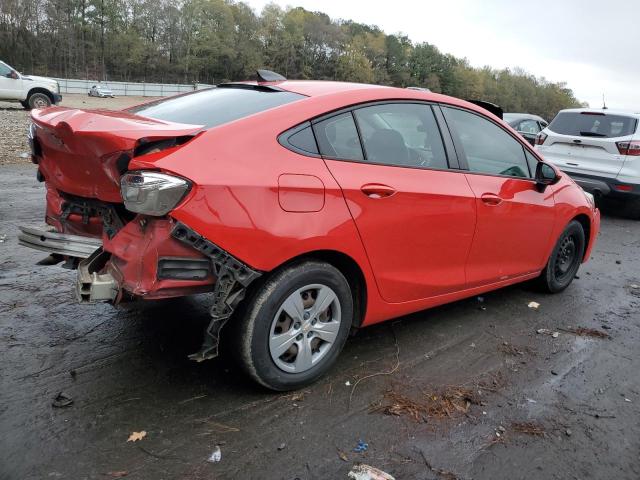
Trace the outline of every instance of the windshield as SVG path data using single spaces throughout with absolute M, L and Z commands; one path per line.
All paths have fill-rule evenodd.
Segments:
M 130 109 L 129 112 L 139 115 L 156 119 L 195 125 L 203 125 L 210 128 L 226 123 L 272 108 L 305 98 L 306 96 L 286 91 L 256 88 L 232 87 L 216 87 L 179 96 L 171 97 Z
M 634 134 L 637 126 L 637 118 L 622 115 L 608 114 L 601 112 L 560 112 L 554 119 L 548 127 L 552 131 L 561 134 L 575 136 L 605 138 L 611 138 L 627 136 Z

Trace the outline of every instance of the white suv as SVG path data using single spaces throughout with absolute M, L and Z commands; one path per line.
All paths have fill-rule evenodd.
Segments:
M 21 103 L 23 107 L 27 109 L 44 108 L 60 102 L 62 98 L 60 94 L 60 88 L 58 82 L 54 79 L 43 77 L 22 75 L 4 62 L 0 61 L 0 101 L 16 101 Z
M 583 108 L 562 110 L 545 129 L 538 134 L 535 147 L 547 161 L 554 164 L 571 176 L 582 188 L 598 196 L 618 199 L 622 201 L 622 213 L 633 218 L 640 219 L 640 134 L 638 130 L 640 119 L 640 114 L 617 110 Z

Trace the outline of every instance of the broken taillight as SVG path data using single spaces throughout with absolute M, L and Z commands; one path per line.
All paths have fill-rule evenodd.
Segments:
M 153 171 L 138 171 L 136 172 L 129 172 L 122 176 L 120 183 L 122 196 L 126 209 L 132 212 L 155 216 L 163 216 L 176 207 L 191 188 L 191 183 L 185 179 L 171 175 Z

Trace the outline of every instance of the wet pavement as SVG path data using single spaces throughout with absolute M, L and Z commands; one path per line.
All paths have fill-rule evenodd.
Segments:
M 601 235 L 591 261 L 580 269 L 578 279 L 561 295 L 544 295 L 524 284 L 441 307 L 362 330 L 350 340 L 332 372 L 312 387 L 292 394 L 276 394 L 260 389 L 244 378 L 233 362 L 233 351 L 218 359 L 196 365 L 185 358 L 199 347 L 202 326 L 207 322 L 208 296 L 113 308 L 107 305 L 75 305 L 72 290 L 75 273 L 57 266 L 36 266 L 45 255 L 17 246 L 17 225 L 42 225 L 44 186 L 36 182 L 33 165 L 0 166 L 0 479 L 133 479 L 345 479 L 353 464 L 361 462 L 380 468 L 400 479 L 568 479 L 640 479 L 640 223 L 604 214 Z M 421 402 L 445 388 L 470 391 L 473 398 L 444 414 L 411 414 L 391 408 L 398 395 Z M 572 327 L 591 328 L 610 335 L 610 339 L 571 334 Z M 74 399 L 71 406 L 55 409 L 51 404 L 60 391 Z M 142 441 L 126 442 L 132 432 L 147 432 Z M 207 461 L 217 445 L 222 459 L 214 464 Z M 359 440 L 368 443 L 367 451 L 354 453 Z M 557 337 L 535 333 L 542 327 L 558 333 Z M 527 306 L 532 300 L 541 304 L 537 310 Z

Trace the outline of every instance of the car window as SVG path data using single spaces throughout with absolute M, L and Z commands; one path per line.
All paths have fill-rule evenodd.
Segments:
M 306 97 L 300 94 L 284 91 L 262 90 L 249 88 L 217 87 L 161 100 L 133 108 L 127 111 L 146 117 L 173 122 L 196 125 L 203 125 L 210 128 L 242 118 L 265 110 L 283 105 Z
M 287 148 L 298 153 L 316 155 L 320 154 L 319 153 L 318 149 L 311 126 L 307 123 L 308 126 L 296 127 L 282 134 L 279 139 L 281 144 Z
M 560 134 L 576 136 L 607 138 L 618 137 L 631 135 L 636 132 L 637 120 L 629 116 L 611 114 L 607 114 L 600 112 L 585 112 L 566 111 L 559 112 L 548 127 L 552 131 Z
M 517 131 L 524 133 L 537 134 L 540 130 L 538 124 L 535 120 L 523 120 L 519 125 L 517 129 Z
M 0 63 L 0 76 L 6 76 L 10 73 L 13 71 L 9 68 L 9 67 L 2 63 Z
M 498 175 L 529 178 L 530 174 L 522 145 L 504 130 L 492 122 L 476 114 L 453 108 L 445 107 L 447 114 L 447 120 L 451 122 L 464 150 L 470 171 Z
M 347 160 L 353 160 L 362 161 L 364 158 L 356 126 L 351 111 L 328 118 L 313 125 L 316 138 L 321 155 L 332 158 Z
M 366 107 L 355 110 L 354 114 L 358 124 L 367 161 L 381 164 L 442 169 L 448 168 L 447 160 L 441 135 L 432 110 L 430 106 L 421 104 L 398 103 L 396 104 L 384 104 Z

